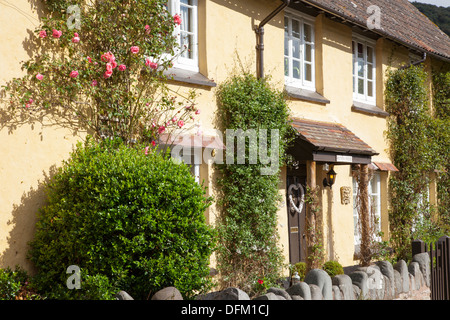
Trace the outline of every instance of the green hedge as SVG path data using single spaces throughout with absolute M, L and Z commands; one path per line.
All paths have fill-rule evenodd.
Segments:
M 176 164 L 168 158 L 153 151 L 146 155 L 143 147 L 128 147 L 118 142 L 96 143 L 89 139 L 84 146 L 79 145 L 70 158 L 53 178 L 48 187 L 48 204 L 40 210 L 35 238 L 31 243 L 30 257 L 40 271 L 35 278 L 37 288 L 49 298 L 78 299 L 112 299 L 117 290 L 125 290 L 136 299 L 147 299 L 153 293 L 166 286 L 176 286 L 185 297 L 190 297 L 194 290 L 201 291 L 209 286 L 209 258 L 215 246 L 215 231 L 205 223 L 204 211 L 211 203 L 212 199 L 205 197 L 205 189 L 196 182 L 185 164 Z M 69 265 L 79 266 L 81 270 L 81 289 L 69 290 L 65 284 L 70 275 L 65 272 Z

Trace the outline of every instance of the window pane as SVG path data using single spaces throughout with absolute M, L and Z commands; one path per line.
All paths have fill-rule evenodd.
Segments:
M 362 59 L 358 59 L 358 66 L 357 64 L 358 72 L 358 76 L 363 77 L 364 77 L 364 60 Z
M 284 44 L 284 55 L 287 56 L 289 55 L 289 40 L 285 35 Z
M 358 79 L 358 93 L 363 95 L 364 93 L 364 79 Z
M 299 21 L 292 19 L 292 36 L 296 38 L 300 39 L 300 25 Z
M 353 76 L 353 92 L 356 92 L 355 87 L 356 78 L 357 77 Z
M 284 60 L 284 64 L 285 76 L 289 76 L 289 62 L 288 58 L 285 58 Z
M 292 41 L 292 57 L 299 59 L 300 59 L 300 40 L 294 39 Z
M 367 90 L 368 90 L 367 94 L 369 97 L 373 97 L 373 83 L 372 81 L 368 81 L 367 86 L 368 86 Z
M 373 63 L 373 49 L 371 47 L 367 47 L 367 62 L 372 63 Z
M 307 42 L 312 42 L 312 33 L 311 26 L 307 24 L 304 24 L 304 41 Z
M 293 78 L 300 79 L 300 62 L 296 60 L 293 60 L 292 65 L 293 63 L 293 67 L 292 74 Z
M 305 45 L 305 49 L 304 52 L 305 50 L 304 57 L 305 61 L 312 62 L 312 46 L 308 44 Z
M 180 3 L 183 4 L 192 5 L 193 0 L 180 0 Z
M 181 7 L 181 16 L 182 22 L 180 26 L 180 29 L 183 31 L 193 32 L 192 23 L 190 17 L 192 17 L 192 9 L 190 9 L 186 7 Z
M 363 49 L 363 45 L 360 43 L 357 44 L 358 54 L 358 59 L 364 59 Z
M 284 19 L 284 24 L 285 36 L 288 36 L 289 19 L 286 17 Z
M 371 64 L 367 64 L 367 78 L 371 80 L 373 80 L 373 65 Z
M 182 57 L 192 59 L 193 57 L 192 48 L 193 40 L 193 36 L 182 32 L 181 35 L 181 41 L 180 41 L 182 53 L 181 55 Z
M 308 81 L 312 81 L 312 68 L 311 64 L 309 64 L 305 63 L 305 80 Z

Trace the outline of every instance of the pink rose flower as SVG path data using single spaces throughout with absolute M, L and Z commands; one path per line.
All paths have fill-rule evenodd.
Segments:
M 157 69 L 158 65 L 157 63 L 153 62 L 148 58 L 147 58 L 145 62 L 145 65 L 150 67 L 152 69 Z
M 113 69 L 117 67 L 117 63 L 114 59 L 112 62 L 111 60 L 111 64 Z
M 111 77 L 113 72 L 111 71 L 105 71 L 104 75 L 102 76 L 106 79 L 108 78 Z
M 26 104 L 25 106 L 26 108 L 30 108 L 30 104 Z
M 62 31 L 54 29 L 53 30 L 53 34 L 52 34 L 54 38 L 60 38 L 62 34 Z
M 160 126 L 158 129 L 158 133 L 161 134 L 165 131 L 166 127 L 165 129 L 165 126 Z
M 145 155 L 148 155 L 149 147 L 150 146 L 146 146 L 145 149 Z
M 113 71 L 113 68 L 111 63 L 106 63 L 106 71 L 111 72 Z
M 34 102 L 34 100 L 30 98 L 28 102 L 30 103 L 30 104 Z
M 179 128 L 180 128 L 184 126 L 184 121 L 183 120 L 179 120 L 177 124 Z
M 182 21 L 181 17 L 177 14 L 175 14 L 173 18 L 174 18 L 174 23 L 178 25 L 179 25 L 183 22 Z
M 126 69 L 126 65 L 122 64 L 121 65 L 120 64 L 118 68 L 119 70 L 120 71 L 125 71 Z
M 149 24 L 148 26 L 147 24 L 145 27 L 145 30 L 149 30 L 150 28 Z
M 48 35 L 47 34 L 45 30 L 41 30 L 39 33 L 39 37 L 44 38 Z
M 87 59 L 91 64 L 92 62 L 92 58 L 88 56 L 87 55 Z
M 108 52 L 101 55 L 101 60 L 104 62 L 110 62 L 115 61 L 115 56 L 110 52 Z
M 72 42 L 75 43 L 81 42 L 80 41 L 80 39 L 78 33 L 75 32 L 74 35 L 73 39 L 72 37 Z
M 200 114 L 200 109 L 197 109 L 195 112 L 196 115 Z
M 132 46 L 130 49 L 130 50 L 133 54 L 137 54 L 139 51 L 139 47 L 137 46 Z
M 38 80 L 42 80 L 43 79 L 43 75 L 39 73 L 36 75 L 36 77 Z
M 153 139 L 153 141 L 151 143 L 154 148 L 156 144 L 156 143 Z
M 98 82 L 96 80 L 92 80 L 91 85 L 92 86 L 97 86 Z
M 70 73 L 70 77 L 75 78 L 79 75 L 78 71 L 74 70 Z

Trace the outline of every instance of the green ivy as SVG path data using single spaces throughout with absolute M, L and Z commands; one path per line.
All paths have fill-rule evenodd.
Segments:
M 218 225 L 220 244 L 218 250 L 218 268 L 222 276 L 223 286 L 237 286 L 251 293 L 257 291 L 258 284 L 257 280 L 263 278 L 265 282 L 274 283 L 278 280 L 283 263 L 283 255 L 278 245 L 277 220 L 278 204 L 281 199 L 278 190 L 280 167 L 284 163 L 284 151 L 290 140 L 289 136 L 288 109 L 282 92 L 272 89 L 267 80 L 259 80 L 245 71 L 242 75 L 235 75 L 219 86 L 217 93 L 218 105 L 218 114 L 222 129 L 233 129 L 237 130 L 260 129 L 278 129 L 280 136 L 279 151 L 280 157 L 276 172 L 272 175 L 261 175 L 261 168 L 265 166 L 258 157 L 257 164 L 249 164 L 250 149 L 254 147 L 247 138 L 245 148 L 246 152 L 245 164 L 237 164 L 236 155 L 234 155 L 235 164 L 223 164 L 217 166 L 222 177 L 217 181 L 221 189 L 218 202 L 220 206 L 221 214 Z M 268 149 L 271 149 L 271 139 L 268 133 Z
M 392 195 L 389 215 L 391 232 L 391 243 L 398 259 L 408 259 L 410 254 L 410 244 L 412 239 L 424 237 L 441 228 L 432 214 L 432 209 L 426 199 L 427 186 L 430 182 L 430 174 L 436 169 L 443 169 L 443 165 L 448 165 L 448 143 L 449 127 L 444 125 L 441 120 L 433 115 L 429 108 L 427 85 L 428 81 L 428 75 L 421 66 L 414 66 L 409 68 L 389 71 L 386 86 L 386 111 L 390 113 L 388 120 L 388 129 L 386 135 L 390 144 L 390 153 L 393 163 L 400 170 L 390 176 L 389 184 Z M 441 113 L 440 108 L 437 114 Z

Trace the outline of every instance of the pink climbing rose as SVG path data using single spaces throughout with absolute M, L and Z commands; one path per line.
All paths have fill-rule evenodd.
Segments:
M 106 71 L 111 72 L 112 72 L 113 68 L 111 63 L 106 63 Z
M 103 62 L 107 62 L 112 63 L 114 60 L 115 62 L 115 56 L 110 52 L 108 52 L 101 55 L 101 59 Z
M 75 78 L 79 75 L 78 71 L 74 70 L 70 73 L 70 77 Z
M 174 23 L 178 25 L 179 25 L 183 22 L 182 21 L 181 17 L 177 14 L 175 14 L 174 17 Z
M 105 71 L 104 75 L 102 76 L 106 79 L 108 78 L 111 77 L 113 72 L 111 71 Z
M 39 37 L 44 38 L 48 35 L 47 34 L 45 30 L 41 30 L 39 33 Z
M 158 133 L 161 134 L 165 131 L 166 127 L 165 129 L 165 126 L 160 126 L 158 129 Z
M 54 38 L 60 38 L 62 34 L 62 31 L 54 29 L 53 30 L 53 34 L 52 34 Z
M 125 71 L 126 69 L 126 65 L 122 64 L 121 65 L 120 64 L 118 68 L 119 70 L 120 71 Z
M 152 69 L 156 69 L 158 68 L 158 64 L 154 62 L 151 61 L 150 58 L 146 58 L 145 63 L 145 65 L 150 67 Z
M 130 50 L 133 54 L 137 54 L 139 51 L 139 47 L 137 46 L 132 46 L 130 49 Z
M 72 37 L 72 42 L 75 43 L 81 42 L 80 41 L 80 39 L 78 33 L 75 32 L 74 35 L 73 39 Z
M 39 73 L 36 75 L 36 77 L 38 80 L 42 80 L 43 79 L 43 75 Z
M 183 120 L 179 120 L 177 124 L 179 128 L 180 128 L 184 126 L 184 121 Z
M 92 80 L 91 85 L 92 86 L 97 86 L 98 82 L 96 80 Z

